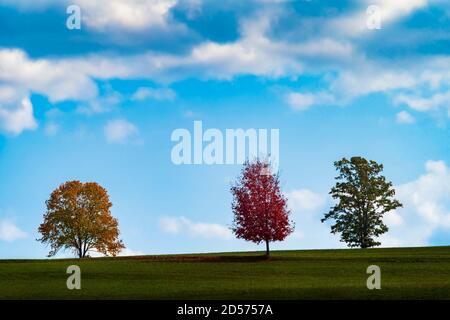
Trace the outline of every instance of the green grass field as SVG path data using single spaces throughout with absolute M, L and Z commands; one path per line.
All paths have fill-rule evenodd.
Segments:
M 450 299 L 450 247 L 430 247 L 426 248 L 408 248 L 376 249 L 281 251 L 273 252 L 269 261 L 260 258 L 261 253 L 221 253 L 217 254 L 154 256 L 111 258 L 100 258 L 52 260 L 0 260 L 0 299 Z M 81 290 L 67 290 L 66 285 L 66 268 L 72 264 L 80 265 L 81 270 L 82 286 Z M 381 290 L 368 290 L 366 286 L 367 277 L 366 268 L 373 263 L 381 268 Z

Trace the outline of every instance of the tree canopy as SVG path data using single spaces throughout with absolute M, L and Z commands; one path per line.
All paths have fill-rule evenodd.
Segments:
M 345 242 L 351 247 L 357 247 L 366 248 L 381 245 L 375 238 L 388 231 L 388 227 L 384 224 L 383 219 L 384 214 L 403 206 L 398 200 L 394 199 L 395 191 L 392 185 L 381 173 L 383 170 L 383 165 L 371 160 L 369 161 L 361 157 L 353 157 L 349 160 L 344 158 L 334 164 L 339 173 L 336 178 L 337 182 L 330 192 L 331 196 L 337 200 L 337 204 L 331 208 L 321 221 L 323 222 L 330 219 L 335 220 L 335 224 L 331 226 L 331 233 L 341 233 L 341 241 Z
M 245 163 L 240 176 L 231 189 L 233 197 L 232 208 L 234 215 L 232 230 L 238 238 L 240 238 L 257 243 L 266 242 L 266 254 L 269 255 L 269 242 L 284 240 L 294 229 L 293 223 L 289 219 L 290 212 L 287 207 L 287 200 L 281 192 L 280 184 L 278 174 L 272 173 L 268 162 L 257 160 L 251 163 L 247 162 Z
M 110 212 L 112 205 L 106 190 L 95 182 L 82 183 L 79 181 L 69 181 L 64 183 L 51 193 L 50 197 L 46 202 L 47 211 L 44 215 L 44 221 L 39 227 L 39 233 L 43 236 L 37 240 L 52 246 L 48 256 L 54 256 L 60 249 L 72 249 L 80 259 L 86 256 L 90 250 L 95 250 L 106 255 L 116 256 L 124 246 L 122 241 L 118 239 L 119 235 L 118 223 L 117 219 L 113 218 Z

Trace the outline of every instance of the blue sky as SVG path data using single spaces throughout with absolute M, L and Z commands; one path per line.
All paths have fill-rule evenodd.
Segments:
M 0 258 L 43 258 L 49 249 L 35 241 L 49 193 L 65 180 L 97 181 L 108 190 L 128 254 L 140 254 L 256 250 L 258 246 L 233 237 L 228 228 L 232 220 L 230 183 L 240 171 L 240 165 L 175 165 L 171 159 L 171 133 L 180 127 L 193 131 L 194 121 L 202 121 L 204 129 L 280 129 L 280 169 L 283 191 L 287 194 L 296 230 L 285 242 L 272 244 L 274 249 L 337 248 L 346 246 L 319 221 L 331 203 L 328 195 L 335 173 L 332 163 L 339 158 L 360 155 L 384 163 L 386 175 L 394 184 L 404 207 L 385 216 L 390 231 L 381 238 L 382 246 L 450 245 L 450 68 L 450 7 L 444 0 L 376 1 L 274 1 L 140 0 L 120 1 L 0 0 Z M 68 4 L 77 4 L 81 10 L 81 29 L 69 30 L 66 26 Z M 376 5 L 380 13 L 381 29 L 368 28 L 367 22 L 377 16 L 367 12 L 369 5 Z

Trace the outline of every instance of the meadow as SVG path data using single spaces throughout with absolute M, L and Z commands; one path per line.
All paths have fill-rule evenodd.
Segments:
M 261 252 L 220 253 L 106 258 L 25 260 L 0 260 L 0 299 L 450 299 L 450 247 L 425 247 L 421 248 L 402 248 L 280 251 L 273 251 L 269 260 L 264 259 Z M 81 290 L 67 290 L 66 281 L 69 275 L 65 273 L 68 266 L 74 264 L 81 267 Z M 366 272 L 368 265 L 378 265 L 381 269 L 381 290 L 368 290 L 365 282 L 369 276 Z

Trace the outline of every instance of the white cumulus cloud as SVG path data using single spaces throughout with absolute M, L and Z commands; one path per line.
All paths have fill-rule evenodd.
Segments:
M 366 0 L 360 1 L 361 5 L 355 12 L 334 19 L 328 24 L 338 32 L 350 36 L 359 36 L 371 31 L 367 26 L 367 21 L 369 17 L 367 12 L 367 8 L 372 5 L 376 6 L 379 10 L 381 21 L 381 27 L 384 28 L 388 24 L 407 16 L 418 10 L 425 8 L 429 4 L 428 0 Z
M 397 190 L 399 197 L 408 205 L 422 218 L 428 223 L 434 226 L 438 226 L 450 228 L 450 170 L 444 161 L 428 161 L 426 164 L 426 174 L 422 175 L 415 181 L 399 186 Z
M 207 238 L 215 238 L 224 240 L 228 240 L 233 238 L 232 232 L 228 227 L 218 224 L 207 223 L 199 222 L 194 222 L 187 218 L 183 217 L 163 217 L 159 219 L 159 224 L 162 230 L 168 233 L 175 234 L 185 234 L 196 237 Z
M 400 111 L 402 112 L 397 113 L 396 118 L 397 123 L 404 124 L 411 124 L 415 123 L 415 119 L 409 112 L 405 111 Z
M 125 143 L 130 142 L 132 138 L 135 138 L 138 134 L 138 128 L 133 124 L 123 119 L 115 119 L 117 120 L 112 120 L 107 123 L 104 128 L 104 133 L 106 138 L 108 142 L 113 143 Z
M 77 64 L 70 60 L 30 59 L 25 52 L 19 49 L 0 49 L 0 80 L 12 86 L 17 90 L 25 90 L 46 95 L 52 103 L 70 99 L 79 100 L 84 100 L 92 98 L 97 95 L 97 87 L 93 81 L 84 70 L 77 68 Z
M 173 90 L 169 88 L 151 88 L 141 87 L 136 90 L 136 91 L 132 96 L 132 100 L 136 100 L 139 101 L 149 99 L 149 98 L 162 101 L 163 100 L 173 101 L 176 97 L 176 92 Z
M 4 107 L 0 104 L 0 128 L 2 131 L 16 135 L 20 134 L 23 130 L 31 130 L 36 129 L 38 125 L 34 117 L 33 112 L 33 107 L 31 102 L 29 98 L 25 96 L 16 106 L 8 107 Z
M 309 108 L 314 105 L 327 104 L 335 102 L 334 97 L 324 92 L 314 93 L 304 93 L 292 92 L 287 94 L 285 98 L 286 101 L 293 110 L 299 111 L 303 111 Z
M 303 34 L 299 39 L 272 35 L 273 27 L 280 20 L 290 16 L 291 12 L 282 6 L 275 8 L 263 7 L 248 15 L 239 17 L 238 40 L 222 43 L 206 40 L 181 53 L 171 53 L 160 51 L 148 51 L 122 56 L 111 53 L 94 53 L 84 56 L 30 58 L 22 49 L 0 49 L 0 82 L 8 86 L 8 90 L 0 91 L 0 99 L 13 99 L 18 91 L 22 97 L 35 93 L 44 95 L 53 103 L 69 100 L 82 101 L 80 110 L 86 113 L 95 113 L 111 111 L 98 96 L 99 90 L 95 80 L 122 79 L 149 79 L 161 84 L 191 77 L 201 78 L 228 79 L 241 75 L 253 75 L 266 78 L 289 77 L 296 78 L 304 74 L 324 75 L 325 88 L 319 92 L 290 93 L 283 98 L 294 110 L 305 110 L 314 105 L 331 103 L 341 105 L 359 96 L 375 93 L 393 93 L 394 102 L 401 103 L 420 111 L 430 111 L 442 106 L 448 106 L 448 94 L 437 91 L 444 84 L 450 83 L 450 77 L 447 71 L 448 57 L 425 57 L 421 60 L 403 59 L 399 61 L 368 58 L 364 48 L 358 46 L 355 39 L 347 34 L 341 34 L 330 28 L 337 21 L 353 20 L 352 14 L 336 18 L 333 23 L 325 22 L 318 25 L 316 20 L 308 20 L 317 30 L 317 36 L 311 37 Z M 170 10 L 177 4 L 177 0 L 161 0 L 101 1 L 75 0 L 82 8 L 82 14 L 88 27 L 98 30 L 114 29 L 146 30 L 155 26 L 166 27 L 170 18 Z M 427 0 L 399 1 L 382 0 L 371 4 L 379 4 L 383 11 L 384 19 L 390 22 L 399 19 L 427 6 Z M 161 100 L 174 100 L 175 94 L 169 89 L 140 88 L 132 98 L 139 100 L 150 98 Z M 429 99 L 406 95 L 425 85 L 430 85 L 431 91 Z M 10 5 L 23 4 L 27 1 L 5 1 Z M 360 10 L 364 20 L 361 26 L 365 28 L 366 11 Z M 56 4 L 57 0 L 44 2 Z
M 103 31 L 104 29 L 113 30 L 119 28 L 123 28 L 133 30 L 142 30 L 146 28 L 157 27 L 167 27 L 168 22 L 167 20 L 170 9 L 178 2 L 175 0 L 129 0 L 125 1 L 121 0 L 98 0 L 94 1 L 88 0 L 74 0 L 74 4 L 79 5 L 82 11 L 82 16 L 88 27 Z
M 0 220 L 0 240 L 8 242 L 11 242 L 18 239 L 24 238 L 28 235 L 13 223 L 7 220 Z
M 385 215 L 384 220 L 391 230 L 380 238 L 383 245 L 410 246 L 420 246 L 429 245 L 429 239 L 437 228 L 444 228 L 450 231 L 450 169 L 444 161 L 430 161 L 426 162 L 425 166 L 426 172 L 415 180 L 395 187 L 396 191 L 396 197 L 403 204 L 403 208 L 398 209 Z
M 299 213 L 312 213 L 317 214 L 319 210 L 323 209 L 327 201 L 326 196 L 314 192 L 307 189 L 297 189 L 299 190 L 294 190 L 288 193 L 287 196 L 289 202 L 289 206 L 294 212 Z
M 442 107 L 449 108 L 450 102 L 450 91 L 442 93 L 436 93 L 429 97 L 412 96 L 410 95 L 400 94 L 395 97 L 394 102 L 397 104 L 404 104 L 417 111 L 421 111 L 422 112 L 427 111 L 431 111 L 436 110 Z
M 11 6 L 24 11 L 29 11 L 44 10 L 50 7 L 65 8 L 70 5 L 78 5 L 81 10 L 81 16 L 87 27 L 95 30 L 112 32 L 123 29 L 128 30 L 147 30 L 153 27 L 167 28 L 169 24 L 168 18 L 170 9 L 177 4 L 177 0 L 97 0 L 93 1 L 89 0 L 0 0 L 0 4 Z

